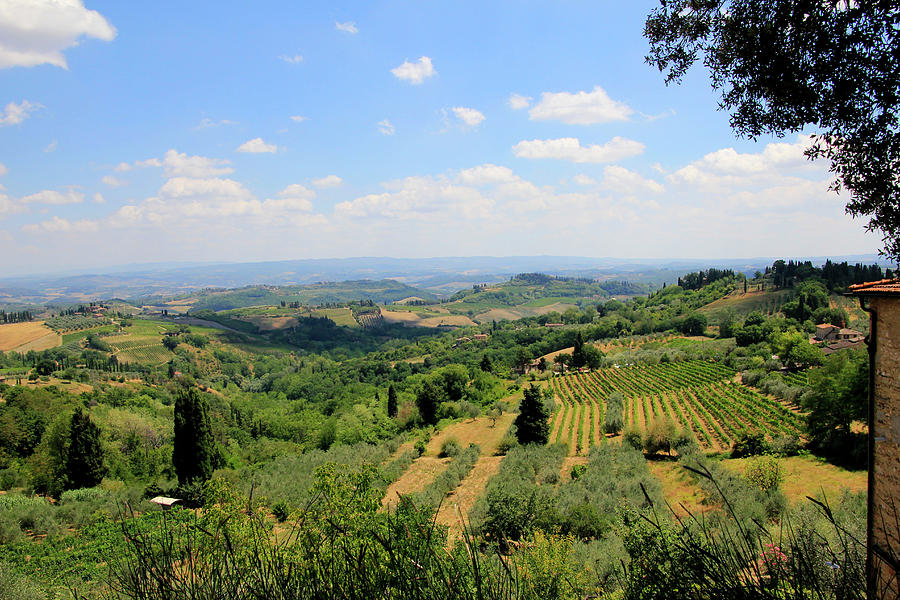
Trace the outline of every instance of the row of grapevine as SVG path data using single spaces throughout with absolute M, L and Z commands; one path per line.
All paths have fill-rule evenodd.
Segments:
M 735 372 L 723 365 L 704 361 L 681 362 L 608 369 L 553 378 L 549 383 L 559 402 L 559 407 L 551 422 L 550 442 L 565 442 L 576 455 L 605 439 L 601 429 L 606 399 L 611 392 L 620 390 L 625 396 L 624 417 L 626 425 L 643 429 L 656 418 L 669 418 L 691 430 L 703 448 L 717 450 L 727 449 L 742 432 L 750 430 L 761 432 L 773 438 L 783 435 L 801 435 L 803 428 L 801 416 L 770 397 L 732 381 Z

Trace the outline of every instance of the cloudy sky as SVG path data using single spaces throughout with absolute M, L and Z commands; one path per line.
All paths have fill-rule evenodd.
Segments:
M 362 256 L 570 255 L 628 257 L 743 257 L 864 253 L 876 250 L 880 240 L 843 213 L 847 195 L 830 193 L 827 165 L 805 161 L 803 135 L 746 142 L 735 138 L 701 67 L 691 72 L 682 86 L 665 87 L 662 76 L 644 63 L 643 21 L 654 1 L 466 2 L 132 2 L 89 0 L 0 0 L 0 246 L 7 274 L 141 262 L 280 259 Z

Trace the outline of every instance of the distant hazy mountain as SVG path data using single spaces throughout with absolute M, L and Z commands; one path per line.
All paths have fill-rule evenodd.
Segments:
M 404 283 L 447 295 L 476 283 L 491 283 L 505 280 L 517 273 L 532 272 L 603 279 L 622 279 L 656 285 L 674 282 L 683 273 L 711 267 L 729 268 L 748 273 L 764 269 L 774 258 L 730 259 L 638 259 L 550 256 L 524 256 L 520 257 L 452 257 L 411 259 L 375 257 L 336 259 L 314 259 L 247 263 L 126 265 L 121 267 L 111 267 L 96 273 L 39 275 L 24 277 L 0 278 L 0 304 L 31 303 L 67 303 L 107 298 L 158 295 L 173 295 L 207 287 L 234 288 L 250 285 L 296 285 L 328 281 L 395 279 Z M 849 256 L 832 256 L 831 260 L 868 263 L 877 262 L 890 266 L 875 254 Z M 802 257 L 817 264 L 824 262 L 825 257 Z

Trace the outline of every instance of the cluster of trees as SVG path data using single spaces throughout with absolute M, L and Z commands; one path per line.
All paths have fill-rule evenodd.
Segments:
M 29 310 L 8 312 L 0 310 L 0 323 L 6 324 L 9 323 L 14 323 L 31 321 L 34 319 L 33 312 Z
M 711 268 L 710 269 L 689 273 L 678 278 L 677 285 L 686 290 L 697 290 L 711 283 L 724 278 L 735 278 L 735 272 L 731 269 L 723 270 Z
M 822 267 L 815 267 L 811 261 L 776 260 L 771 267 L 766 267 L 765 275 L 770 276 L 776 288 L 785 288 L 794 287 L 803 282 L 810 280 L 818 281 L 826 287 L 828 292 L 839 292 L 846 291 L 850 285 L 894 277 L 894 272 L 889 268 L 884 270 L 880 265 L 874 264 L 866 265 L 859 263 L 851 265 L 846 261 L 836 263 L 828 259 Z

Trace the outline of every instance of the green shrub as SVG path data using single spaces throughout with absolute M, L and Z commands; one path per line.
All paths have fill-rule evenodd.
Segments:
M 587 471 L 587 466 L 583 464 L 575 464 L 572 468 L 570 472 L 570 478 L 573 480 L 577 480 Z
M 643 449 L 648 454 L 656 454 L 662 451 L 669 453 L 673 447 L 676 436 L 676 426 L 673 420 L 669 417 L 655 418 L 650 424 L 643 438 Z
M 278 522 L 282 523 L 286 521 L 290 513 L 290 507 L 284 501 L 279 501 L 272 506 L 272 512 Z
M 760 432 L 752 431 L 743 431 L 733 443 L 731 454 L 731 458 L 740 458 L 759 455 L 765 453 L 768 449 L 764 434 Z
M 0 563 L 0 597 L 4 600 L 44 600 L 46 597 L 42 590 L 28 581 L 26 577 L 17 573 L 13 566 L 6 563 Z
M 496 455 L 504 455 L 508 454 L 510 450 L 519 446 L 518 442 L 514 435 L 510 434 L 506 434 L 500 441 L 497 446 Z
M 60 504 L 85 503 L 95 503 L 104 500 L 108 497 L 109 493 L 105 490 L 99 487 L 93 487 L 89 488 L 82 488 L 63 492 L 60 497 Z
M 456 438 L 451 437 L 443 442 L 438 456 L 441 458 L 452 457 L 450 458 L 457 456 L 462 450 L 461 446 Z
M 641 433 L 637 428 L 632 426 L 625 430 L 623 437 L 623 444 L 636 450 L 642 451 L 644 446 Z
M 548 465 L 541 468 L 538 472 L 536 477 L 538 484 L 557 484 L 559 481 L 559 469 L 553 467 Z
M 19 471 L 13 468 L 8 468 L 0 470 L 0 490 L 7 491 L 17 487 L 21 487 L 25 485 L 25 479 Z
M 774 439 L 770 446 L 770 451 L 774 454 L 780 456 L 795 456 L 799 454 L 802 447 L 801 439 L 797 435 L 784 434 Z
M 747 464 L 745 470 L 745 475 L 748 480 L 765 493 L 778 489 L 785 476 L 776 457 L 768 455 L 753 457 Z
M 426 442 L 421 439 L 415 442 L 414 447 L 415 450 L 418 454 L 420 456 L 424 455 L 426 451 Z

